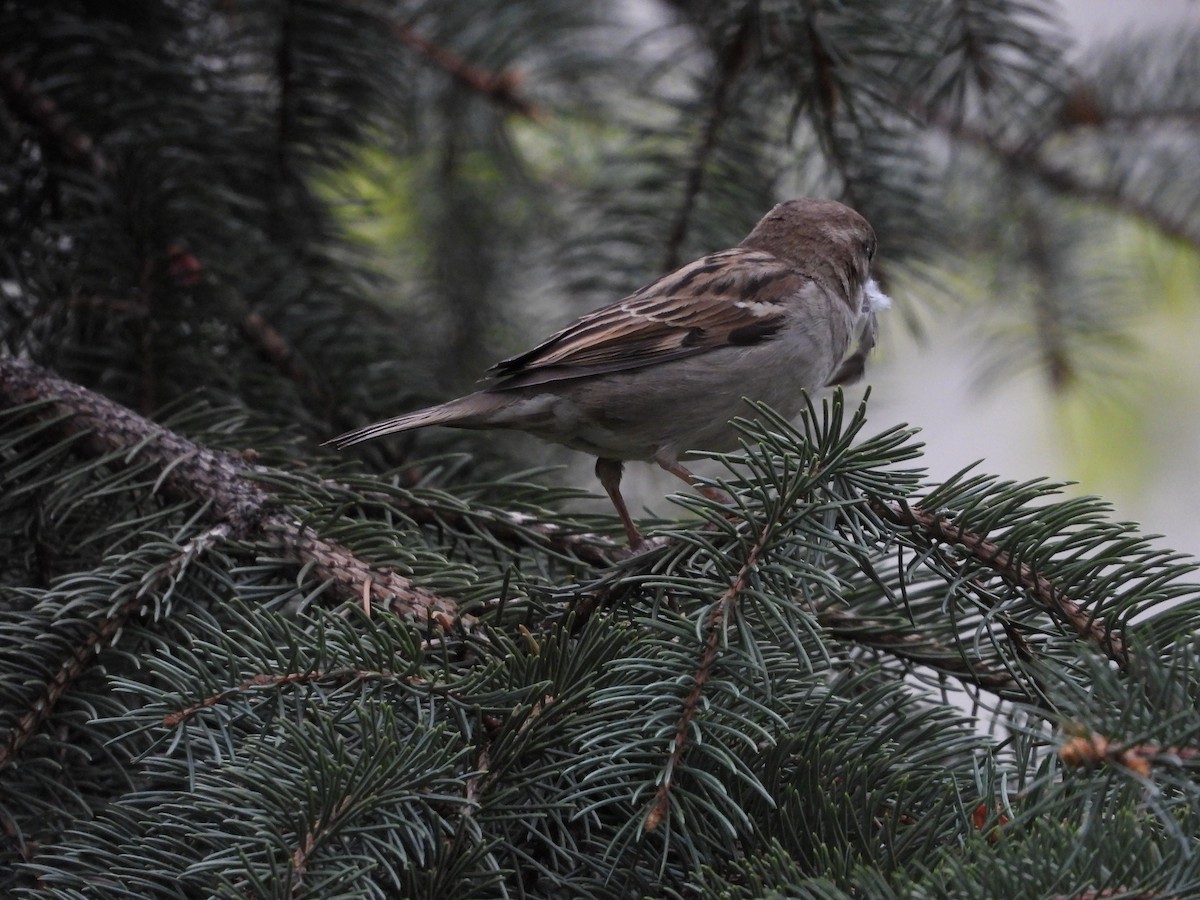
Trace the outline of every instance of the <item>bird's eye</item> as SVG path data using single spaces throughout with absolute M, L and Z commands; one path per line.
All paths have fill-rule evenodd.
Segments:
M 863 248 L 869 261 L 874 259 L 876 251 L 876 242 L 874 238 L 869 238 L 864 241 Z

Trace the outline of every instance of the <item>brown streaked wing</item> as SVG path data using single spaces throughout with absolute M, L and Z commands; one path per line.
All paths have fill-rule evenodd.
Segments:
M 488 377 L 498 379 L 497 388 L 514 387 L 656 364 L 726 346 L 744 346 L 770 339 L 783 324 L 786 306 L 811 279 L 767 252 L 737 248 L 701 258 L 617 302 L 583 316 L 531 350 L 498 363 L 489 370 Z

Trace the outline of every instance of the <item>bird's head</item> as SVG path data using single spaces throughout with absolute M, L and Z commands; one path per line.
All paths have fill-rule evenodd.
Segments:
M 870 279 L 870 267 L 876 248 L 875 232 L 867 220 L 854 210 L 836 201 L 820 199 L 798 199 L 780 203 L 764 216 L 742 243 L 743 247 L 766 251 L 791 264 L 825 285 L 852 304 L 859 304 Z

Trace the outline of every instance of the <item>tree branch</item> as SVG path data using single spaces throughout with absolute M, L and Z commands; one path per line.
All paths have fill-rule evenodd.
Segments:
M 501 107 L 533 120 L 539 120 L 545 117 L 545 112 L 519 94 L 521 77 L 513 71 L 492 72 L 476 67 L 457 54 L 440 46 L 420 35 L 408 26 L 367 8 L 360 0 L 353 0 L 356 5 L 373 15 L 395 38 L 447 73 L 458 83 L 470 91 L 484 96 Z
M 217 525 L 184 548 L 170 566 L 163 569 L 149 590 L 153 591 L 196 554 L 229 537 L 244 539 L 267 537 L 318 578 L 333 583 L 342 595 L 389 609 L 416 620 L 435 622 L 443 632 L 472 625 L 473 618 L 457 616 L 457 602 L 421 587 L 390 569 L 371 565 L 342 544 L 324 539 L 310 527 L 279 511 L 265 490 L 248 478 L 252 471 L 244 458 L 203 447 L 140 416 L 126 408 L 22 360 L 0 359 L 0 399 L 12 405 L 49 400 L 49 409 L 67 416 L 59 425 L 66 433 L 83 435 L 80 447 L 99 456 L 119 450 L 151 457 L 162 471 L 157 488 L 170 497 L 207 500 Z M 140 587 L 79 640 L 0 747 L 0 770 L 7 764 L 53 712 L 59 700 L 96 659 L 95 651 L 110 642 L 144 603 L 147 589 Z
M 963 525 L 955 525 L 948 518 L 905 503 L 893 503 L 872 499 L 868 501 L 871 510 L 888 522 L 916 529 L 929 540 L 956 545 L 966 550 L 971 557 L 994 571 L 1011 584 L 1021 588 L 1046 611 L 1069 624 L 1079 636 L 1093 641 L 1123 670 L 1128 670 L 1131 662 L 1124 641 L 1046 578 L 1036 573 L 1029 564 L 1017 561 L 1012 554 L 984 536 L 967 531 Z
M 694 158 L 688 170 L 680 206 L 668 238 L 662 271 L 671 271 L 680 266 L 682 247 L 688 231 L 696 200 L 702 189 L 709 160 L 715 147 L 718 135 L 725 118 L 729 90 L 738 73 L 745 63 L 748 54 L 751 19 L 753 5 L 748 5 L 735 34 L 717 57 L 718 71 L 709 106 L 709 112 L 698 138 Z
M 651 807 L 645 818 L 646 831 L 655 831 L 668 816 L 670 805 L 670 792 L 676 771 L 687 747 L 690 726 L 698 711 L 703 692 L 722 644 L 723 624 L 733 615 L 740 595 L 746 591 L 750 576 L 757 566 L 759 558 L 765 548 L 773 523 L 766 523 L 729 587 L 711 608 L 706 625 L 707 632 L 703 652 L 692 678 L 693 684 L 683 704 L 683 710 L 671 743 L 671 750 Z
M 211 503 L 212 517 L 230 526 L 234 538 L 249 539 L 266 536 L 304 565 L 312 564 L 319 577 L 333 581 L 345 596 L 370 602 L 418 620 L 433 618 L 445 628 L 454 621 L 458 603 L 417 586 L 399 573 L 362 560 L 348 548 L 320 537 L 314 530 L 280 511 L 270 495 L 251 478 L 255 470 L 243 456 L 205 448 L 87 389 L 64 380 L 26 361 L 0 358 L 0 398 L 14 404 L 48 401 L 56 412 L 68 415 L 60 425 L 67 433 L 84 435 L 83 446 L 97 456 L 114 452 L 136 452 L 155 462 L 162 472 L 157 487 L 169 498 L 202 499 Z
M 1053 257 L 1048 244 L 1044 221 L 1035 209 L 1026 209 L 1022 216 L 1023 229 L 1036 283 L 1033 299 L 1036 327 L 1036 340 L 1052 392 L 1061 392 L 1067 388 L 1075 374 L 1066 341 L 1066 328 L 1060 299 L 1056 294 L 1053 273 Z
M 0 94 L 19 117 L 46 135 L 63 154 L 74 163 L 81 164 L 95 176 L 107 175 L 111 168 L 109 161 L 91 136 L 79 129 L 53 99 L 37 89 L 26 75 L 16 67 L 12 58 L 0 58 Z
M 354 796 L 344 796 L 316 821 L 309 823 L 309 828 L 303 835 L 296 835 L 300 842 L 291 856 L 291 887 L 290 896 L 298 898 L 309 894 L 304 888 L 304 879 L 307 873 L 309 861 L 325 836 L 336 831 L 342 817 L 354 802 Z
M 367 499 L 400 511 L 418 525 L 449 529 L 483 535 L 508 546 L 531 545 L 595 567 L 603 568 L 629 556 L 630 552 L 624 545 L 604 535 L 587 531 L 572 531 L 557 523 L 541 521 L 525 513 L 501 510 L 478 510 L 438 503 L 427 499 L 418 500 L 376 492 L 362 494 Z M 330 482 L 336 489 L 357 492 L 343 484 Z
M 886 622 L 861 617 L 847 609 L 830 607 L 817 612 L 817 622 L 837 639 L 884 652 L 903 660 L 949 675 L 959 680 L 996 694 L 1005 699 L 1028 700 L 1029 693 L 1010 672 L 997 669 L 982 660 L 970 658 L 963 653 L 926 636 L 910 630 L 902 630 Z
M 977 146 L 1000 160 L 1015 172 L 1029 175 L 1054 190 L 1103 204 L 1141 219 L 1172 238 L 1200 247 L 1200 234 L 1186 222 L 1177 220 L 1146 204 L 1124 194 L 1115 186 L 1088 182 L 1067 168 L 1053 165 L 1027 146 L 1003 141 L 998 137 L 965 122 L 941 115 L 934 110 L 909 104 L 908 108 L 928 125 L 938 128 L 951 137 Z
M 290 672 L 279 674 L 258 674 L 230 688 L 202 699 L 186 707 L 163 716 L 163 724 L 168 727 L 175 727 L 186 722 L 203 711 L 229 702 L 234 699 L 261 689 L 276 690 L 290 685 L 326 682 L 345 684 L 361 681 L 395 678 L 396 674 L 392 672 L 346 668 L 322 671 Z M 408 677 L 410 683 L 418 680 Z
M 146 602 L 146 595 L 156 591 L 181 570 L 192 559 L 226 538 L 229 530 L 228 524 L 221 524 L 192 540 L 157 575 L 149 586 L 131 586 L 131 596 L 106 614 L 95 627 L 78 641 L 70 654 L 58 667 L 0 745 L 0 771 L 6 767 L 52 714 L 61 698 L 94 662 L 98 651 L 111 642 Z

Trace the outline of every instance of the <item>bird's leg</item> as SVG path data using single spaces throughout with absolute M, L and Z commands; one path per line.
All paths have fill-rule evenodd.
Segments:
M 706 497 L 723 505 L 732 505 L 733 499 L 725 492 L 711 486 L 699 484 L 694 474 L 674 458 L 660 454 L 655 456 L 655 461 L 660 467 L 689 484 Z
M 595 471 L 600 482 L 614 506 L 626 532 L 631 549 L 637 550 L 642 544 L 644 540 L 634 523 L 619 489 L 623 471 L 623 465 L 621 461 L 602 457 L 597 459 Z

